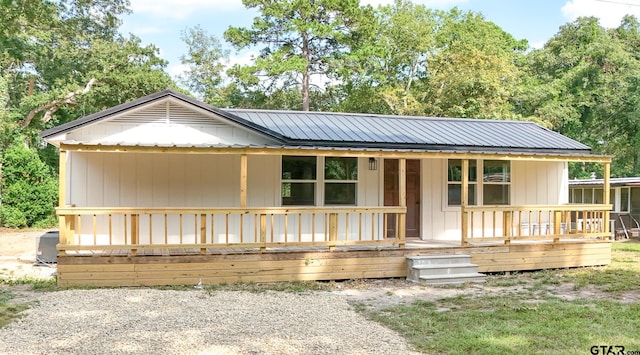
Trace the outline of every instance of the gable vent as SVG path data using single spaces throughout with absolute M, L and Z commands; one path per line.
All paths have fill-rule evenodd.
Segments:
M 192 126 L 227 126 L 224 122 L 183 106 L 172 103 L 162 102 L 146 107 L 140 111 L 123 115 L 109 120 L 109 123 L 132 125 L 149 124 L 178 124 Z

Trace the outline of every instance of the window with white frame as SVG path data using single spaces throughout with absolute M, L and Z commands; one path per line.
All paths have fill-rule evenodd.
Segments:
M 358 159 L 350 157 L 334 157 L 282 156 L 282 163 L 281 188 L 282 205 L 313 206 L 319 204 L 316 195 L 323 196 L 323 205 L 356 205 L 357 197 L 358 165 Z M 319 163 L 323 170 L 318 170 Z
M 623 187 L 621 188 L 620 189 L 620 207 L 619 211 L 622 212 L 629 212 L 630 208 L 630 188 L 628 187 Z
M 603 188 L 572 188 L 569 197 L 569 203 L 574 203 L 597 204 L 602 204 L 604 199 L 603 194 Z
M 484 160 L 469 160 L 468 181 L 468 205 L 478 205 L 480 200 L 483 205 L 508 205 L 510 202 L 510 161 Z M 447 198 L 447 206 L 460 206 L 461 202 L 462 188 L 462 160 L 458 159 L 448 159 Z M 478 171 L 482 171 L 482 179 L 480 179 Z

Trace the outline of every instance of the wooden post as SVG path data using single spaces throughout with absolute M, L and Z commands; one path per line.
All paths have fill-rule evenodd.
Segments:
M 139 243 L 139 215 L 137 214 L 131 214 L 131 241 L 132 245 L 140 244 Z M 137 251 L 138 250 L 134 248 L 130 250 L 132 255 L 136 255 Z
M 610 168 L 611 162 L 605 162 L 603 168 L 604 172 L 603 181 L 603 204 L 607 205 L 610 204 Z M 604 240 L 609 240 L 611 235 L 609 217 L 610 219 L 610 210 L 605 210 L 603 218 L 603 231 L 608 234 L 604 238 Z
M 240 207 L 245 208 L 247 205 L 247 155 L 242 153 L 240 163 Z
M 59 201 L 58 206 L 63 208 L 66 204 L 66 173 L 67 153 L 64 149 L 60 149 L 59 156 Z M 67 229 L 67 225 L 66 216 L 61 215 L 58 217 L 59 221 L 59 244 L 63 245 L 67 244 L 69 230 Z M 61 256 L 66 254 L 65 250 L 60 250 L 59 253 Z
M 468 246 L 468 213 L 466 209 L 468 204 L 468 181 L 469 159 L 462 159 L 462 165 L 461 198 L 461 246 Z M 495 229 L 495 223 L 494 226 Z
M 266 214 L 262 213 L 264 214 L 260 214 L 260 242 L 262 245 L 260 248 L 261 252 L 265 252 L 266 250 L 266 245 L 267 225 L 267 218 Z
M 200 231 L 200 243 L 202 244 L 206 244 L 206 214 L 201 214 Z M 201 247 L 200 252 L 200 254 L 204 254 L 206 253 L 206 249 L 205 247 Z
M 397 229 L 398 239 L 398 243 L 399 247 L 405 247 L 406 231 L 406 209 L 407 205 L 406 186 L 406 159 L 402 158 L 399 161 L 399 175 L 398 173 L 399 181 L 399 201 L 400 207 L 405 207 L 405 212 L 399 215 L 399 224 Z
M 560 211 L 554 211 L 554 234 L 553 243 L 558 243 L 560 240 L 559 235 L 561 234 L 562 230 L 561 226 L 562 224 L 562 212 Z
M 503 211 L 503 237 L 505 237 L 504 244 L 506 245 L 510 244 L 510 240 L 512 229 L 512 211 Z
M 63 226 L 64 234 L 59 235 L 61 238 L 59 244 L 62 245 L 69 244 L 68 242 L 69 240 L 73 241 L 75 234 L 76 227 L 75 224 L 76 215 L 67 215 L 63 216 L 62 220 L 64 223 L 64 228 Z M 61 249 L 60 254 L 65 256 L 65 251 Z
M 330 213 L 329 216 L 329 241 L 332 242 L 336 242 L 338 238 L 338 214 L 336 213 Z M 335 243 L 330 243 L 329 246 L 329 250 L 333 251 L 334 249 L 335 251 Z

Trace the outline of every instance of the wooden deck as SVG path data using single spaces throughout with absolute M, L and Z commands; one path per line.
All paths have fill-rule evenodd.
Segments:
M 205 284 L 239 282 L 265 282 L 303 280 L 339 280 L 346 279 L 407 277 L 406 256 L 445 254 L 471 254 L 473 263 L 479 265 L 479 272 L 494 272 L 605 265 L 611 262 L 611 245 L 609 241 L 591 240 L 569 240 L 558 242 L 544 242 L 514 241 L 508 245 L 497 243 L 477 243 L 463 248 L 457 243 L 429 241 L 407 240 L 405 247 L 381 246 L 352 246 L 336 247 L 333 251 L 326 247 L 302 247 L 270 248 L 262 251 L 258 248 L 228 249 L 208 249 L 204 255 L 201 249 L 149 249 L 132 256 L 120 250 L 105 250 L 98 252 L 83 250 L 68 253 L 58 257 L 58 284 L 62 286 L 80 285 L 111 286 L 193 285 L 201 281 Z

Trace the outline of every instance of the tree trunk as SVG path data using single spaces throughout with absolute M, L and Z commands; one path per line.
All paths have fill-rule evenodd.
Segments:
M 302 111 L 309 111 L 310 109 L 309 89 L 310 85 L 309 80 L 309 75 L 310 59 L 308 38 L 306 32 L 301 35 L 303 40 L 302 45 L 302 53 L 305 60 L 305 68 L 302 74 L 302 89 L 301 87 L 302 95 Z

